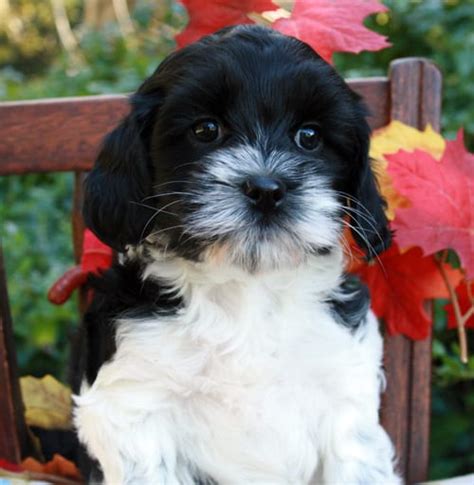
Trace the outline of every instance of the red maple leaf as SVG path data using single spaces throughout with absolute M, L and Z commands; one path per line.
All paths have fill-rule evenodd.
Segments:
M 385 37 L 367 29 L 363 24 L 363 20 L 369 15 L 378 12 L 384 12 L 389 10 L 377 0 L 314 0 L 310 1 L 304 0 L 296 0 L 291 17 L 287 19 L 280 19 L 273 23 L 273 28 L 285 34 L 293 36 L 307 43 L 322 57 L 330 63 L 334 52 L 348 52 L 357 53 L 363 50 L 376 51 L 390 46 Z
M 393 226 L 397 235 L 397 241 L 401 247 L 420 246 L 426 254 L 432 254 L 440 250 L 451 248 L 457 252 L 468 276 L 474 276 L 474 155 L 467 152 L 464 147 L 462 130 L 456 140 L 447 142 L 445 151 L 440 161 L 435 160 L 431 155 L 421 151 L 410 153 L 402 151 L 386 156 L 389 162 L 388 169 L 397 191 L 410 200 L 411 207 L 397 209 Z
M 67 301 L 75 290 L 85 284 L 90 273 L 98 273 L 109 268 L 112 264 L 113 260 L 113 250 L 97 238 L 88 228 L 84 230 L 83 249 L 81 259 L 81 264 L 73 267 L 65 272 L 52 286 L 48 292 L 48 299 L 52 304 L 61 305 Z
M 224 27 L 239 24 L 245 24 L 254 23 L 247 14 L 253 12 L 260 13 L 266 11 L 272 11 L 278 7 L 269 0 L 179 0 L 187 9 L 189 17 L 189 21 L 185 29 L 175 37 L 178 47 L 182 47 L 195 41 Z
M 465 280 L 456 288 L 456 293 L 458 298 L 460 309 L 462 316 L 465 315 L 474 304 L 472 299 L 474 294 L 474 280 L 469 282 Z M 445 307 L 447 313 L 448 323 L 448 328 L 453 329 L 457 328 L 457 322 L 455 316 L 454 307 L 452 303 L 448 303 Z M 468 318 L 465 324 L 465 328 L 474 328 L 474 314 L 469 318 Z
M 377 316 L 384 319 L 388 331 L 390 335 L 403 334 L 412 339 L 422 339 L 429 336 L 432 322 L 429 314 L 424 305 L 427 299 L 448 297 L 448 291 L 438 267 L 433 257 L 423 257 L 421 248 L 413 248 L 401 254 L 395 243 L 391 248 L 380 256 L 380 260 L 358 268 L 357 273 L 368 286 L 371 294 L 372 308 Z M 445 270 L 451 283 L 456 286 L 462 278 L 461 272 L 445 264 Z

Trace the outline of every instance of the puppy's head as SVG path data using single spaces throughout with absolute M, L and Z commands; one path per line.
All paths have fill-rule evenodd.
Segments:
M 118 250 L 146 241 L 188 259 L 201 260 L 219 258 L 251 270 L 297 264 L 311 254 L 325 254 L 339 244 L 344 221 L 350 224 L 356 240 L 370 258 L 388 246 L 390 236 L 381 201 L 368 159 L 369 129 L 365 119 L 366 111 L 358 96 L 350 90 L 338 74 L 307 45 L 297 40 L 258 26 L 238 26 L 218 32 L 169 56 L 133 96 L 131 113 L 106 139 L 95 166 L 87 180 L 84 214 L 87 224 L 102 240 Z

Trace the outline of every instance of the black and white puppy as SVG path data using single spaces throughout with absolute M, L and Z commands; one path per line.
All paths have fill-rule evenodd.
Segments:
M 384 382 L 381 368 L 382 342 L 365 287 L 345 274 L 341 234 L 345 224 L 350 224 L 356 240 L 370 258 L 389 245 L 390 233 L 368 158 L 369 130 L 364 106 L 336 72 L 305 43 L 259 26 L 239 26 L 218 32 L 169 56 L 132 97 L 132 113 L 108 136 L 87 182 L 84 214 L 88 225 L 101 239 L 122 253 L 117 264 L 94 283 L 95 298 L 85 319 L 75 366 L 75 423 L 79 437 L 107 484 L 275 484 L 279 483 L 380 484 L 401 482 L 393 470 L 393 447 L 378 421 L 379 395 Z M 94 472 L 90 480 L 103 480 Z

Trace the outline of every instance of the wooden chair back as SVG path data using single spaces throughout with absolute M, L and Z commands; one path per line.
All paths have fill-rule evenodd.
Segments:
M 0 103 L 0 175 L 14 175 L 30 173 L 67 171 L 75 173 L 74 200 L 72 218 L 75 259 L 79 262 L 82 244 L 83 223 L 81 213 L 83 175 L 91 168 L 102 138 L 129 110 L 126 96 L 114 95 Z M 409 484 L 427 479 L 429 449 L 431 362 L 431 340 L 411 341 L 402 336 L 385 337 L 385 365 L 388 385 L 382 401 L 382 422 L 395 444 L 399 459 L 399 469 Z M 436 67 L 424 59 L 408 58 L 395 61 L 391 64 L 388 77 L 349 80 L 350 86 L 364 98 L 371 112 L 369 121 L 373 130 L 388 124 L 390 120 L 398 120 L 422 130 L 429 123 L 438 131 L 440 122 L 441 76 Z M 0 393 L 0 456 L 11 461 L 19 461 L 22 455 L 25 432 L 13 341 L 2 259 L 0 259 Z

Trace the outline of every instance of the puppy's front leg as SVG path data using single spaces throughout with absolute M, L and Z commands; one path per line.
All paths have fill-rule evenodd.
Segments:
M 384 429 L 377 423 L 365 423 L 361 420 L 351 422 L 350 413 L 346 414 L 342 410 L 338 417 L 332 417 L 332 423 L 326 423 L 327 439 L 325 448 L 322 452 L 323 472 L 323 483 L 329 485 L 399 485 L 403 482 L 394 470 L 394 452 L 393 447 Z
M 159 484 L 163 485 L 181 483 L 176 474 L 176 450 L 172 439 L 167 431 L 168 426 L 165 419 L 159 419 L 156 413 L 151 413 L 137 407 L 136 396 L 131 389 L 125 393 L 115 388 L 102 389 L 97 386 L 93 387 L 75 398 L 74 420 L 80 440 L 86 447 L 90 455 L 98 461 L 103 472 L 105 485 Z

